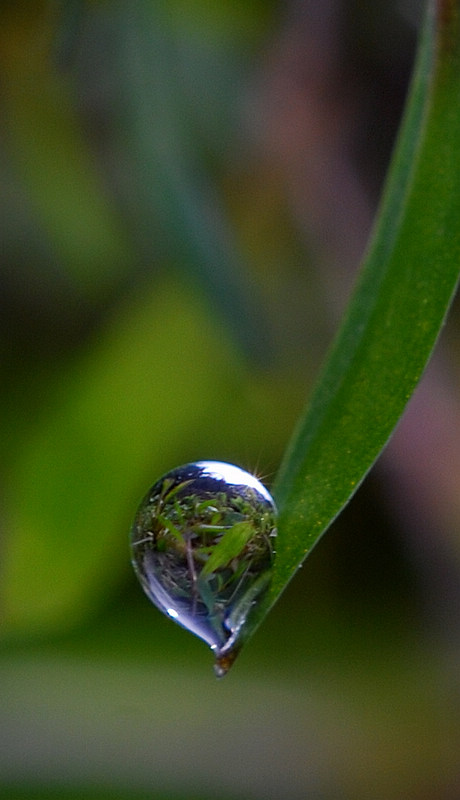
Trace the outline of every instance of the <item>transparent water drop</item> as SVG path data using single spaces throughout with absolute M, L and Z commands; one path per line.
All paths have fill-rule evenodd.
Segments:
M 234 465 L 211 461 L 200 461 L 177 468 L 160 478 L 149 491 L 139 507 L 131 532 L 131 547 L 133 567 L 147 596 L 161 611 L 206 642 L 215 653 L 215 672 L 220 677 L 227 672 L 234 660 L 248 631 L 254 626 L 270 581 L 274 554 L 273 544 L 276 533 L 276 508 L 271 495 L 256 477 Z

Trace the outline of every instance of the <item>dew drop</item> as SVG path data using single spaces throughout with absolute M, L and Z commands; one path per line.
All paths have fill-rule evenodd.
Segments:
M 221 462 L 199 461 L 175 469 L 160 478 L 149 491 L 139 507 L 131 532 L 131 550 L 133 567 L 146 594 L 162 612 L 207 643 L 215 655 L 215 672 L 218 677 L 225 675 L 235 659 L 247 634 L 257 622 L 270 581 L 274 554 L 273 544 L 276 533 L 276 508 L 271 495 L 256 477 L 236 466 Z

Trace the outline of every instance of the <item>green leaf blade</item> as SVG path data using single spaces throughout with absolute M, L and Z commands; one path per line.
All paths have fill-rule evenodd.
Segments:
M 431 354 L 457 284 L 460 261 L 460 113 L 460 30 L 457 4 L 452 15 L 444 13 L 452 4 L 430 3 L 411 94 L 376 230 L 354 297 L 306 413 L 299 424 L 276 481 L 274 492 L 280 511 L 277 551 L 271 593 L 273 603 L 305 556 L 354 493 L 383 448 L 401 416 Z
M 254 534 L 254 527 L 250 522 L 244 521 L 236 523 L 228 530 L 223 535 L 219 543 L 214 546 L 213 550 L 202 571 L 202 575 L 208 575 L 225 566 L 238 556 L 247 544 L 250 539 Z

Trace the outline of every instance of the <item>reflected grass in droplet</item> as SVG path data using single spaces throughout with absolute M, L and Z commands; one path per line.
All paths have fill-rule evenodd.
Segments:
M 250 627 L 254 625 L 258 609 L 269 585 L 274 555 L 273 542 L 276 531 L 276 511 L 273 499 L 258 479 L 238 467 L 220 462 L 203 461 L 185 465 L 173 470 L 156 482 L 140 505 L 131 533 L 132 563 L 146 594 L 161 611 L 206 642 L 216 654 L 216 675 L 224 675 L 233 662 Z

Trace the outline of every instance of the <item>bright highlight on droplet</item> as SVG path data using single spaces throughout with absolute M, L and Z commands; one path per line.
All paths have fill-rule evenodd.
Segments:
M 212 649 L 216 658 L 215 673 L 220 676 L 227 672 L 238 652 L 249 626 L 253 623 L 270 581 L 274 555 L 273 544 L 276 533 L 275 504 L 266 488 L 252 475 L 236 466 L 221 462 L 201 461 L 177 468 L 158 480 L 141 503 L 131 533 L 132 563 L 146 594 L 158 608 L 181 625 L 204 640 Z

